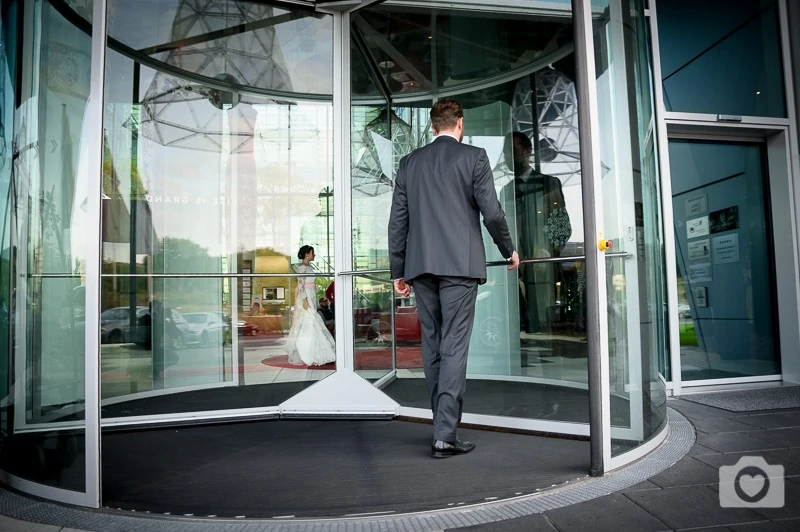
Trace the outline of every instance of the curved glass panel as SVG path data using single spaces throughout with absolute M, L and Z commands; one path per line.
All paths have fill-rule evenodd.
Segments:
M 424 101 L 405 106 L 367 105 L 356 105 L 352 107 L 351 132 L 352 176 L 353 264 L 355 270 L 388 269 L 388 237 L 387 230 L 391 206 L 393 185 L 399 163 L 403 156 L 430 141 L 432 137 L 429 118 L 430 102 Z
M 130 2 L 109 5 L 109 36 L 106 72 L 103 207 L 102 323 L 103 417 L 112 417 L 274 406 L 335 370 L 333 322 L 328 329 L 316 309 L 332 278 L 333 263 L 332 142 L 332 103 L 272 98 L 240 91 L 240 87 L 298 90 L 299 78 L 287 78 L 286 87 L 276 85 L 284 61 L 303 62 L 295 53 L 313 39 L 309 52 L 322 53 L 329 72 L 332 61 L 331 17 L 246 2 L 205 2 L 158 0 L 140 6 L 164 24 L 155 25 L 140 12 L 133 16 Z M 309 267 L 299 267 L 301 246 L 313 246 L 315 254 Z M 129 52 L 132 46 L 146 48 L 155 61 Z M 325 362 L 307 354 L 324 343 Z M 326 31 L 297 28 L 293 23 L 318 25 Z M 321 67 L 317 81 L 331 84 Z M 301 76 L 301 66 L 291 74 Z
M 49 1 L 2 2 L 0 13 L 0 82 L 2 86 L 2 145 L 6 153 L 0 164 L 0 185 L 2 189 L 2 301 L 0 305 L 2 320 L 2 407 L 0 469 L 35 482 L 79 492 L 86 490 L 85 392 L 85 301 L 87 241 L 93 233 L 82 216 L 88 196 L 87 138 L 91 120 L 87 113 L 90 89 L 91 37 L 64 17 Z M 23 40 L 15 41 L 16 33 L 12 28 L 23 29 Z M 26 80 L 24 87 L 12 85 L 18 80 Z M 17 55 L 19 45 L 26 53 Z M 91 0 L 85 6 L 92 10 Z
M 182 72 L 196 81 L 218 82 L 223 86 L 233 86 L 258 91 L 323 95 L 329 98 L 332 91 L 332 63 L 330 55 L 332 38 L 332 18 L 310 10 L 241 0 L 156 0 L 131 2 L 110 2 L 108 14 L 108 37 L 111 48 L 129 58 L 158 69 L 161 62 L 165 70 Z M 91 20 L 91 13 L 83 0 L 53 0 L 76 18 Z
M 436 93 L 445 95 L 451 87 L 460 87 L 455 97 L 465 108 L 465 142 L 485 149 L 492 165 L 496 190 L 521 259 L 529 262 L 513 273 L 502 266 L 489 267 L 487 283 L 479 288 L 467 370 L 470 390 L 465 399 L 464 411 L 470 413 L 580 422 L 588 422 L 586 308 L 583 296 L 586 281 L 583 264 L 583 220 L 575 72 L 569 4 L 563 4 L 546 18 L 532 7 L 529 15 L 509 17 L 479 12 L 407 10 L 382 5 L 362 12 L 363 18 L 353 24 L 371 40 L 373 56 L 379 58 L 378 67 L 411 63 L 438 82 Z M 422 96 L 425 83 L 409 84 L 407 92 L 420 92 L 420 101 L 392 105 L 387 121 L 392 127 L 390 134 L 377 135 L 374 126 L 370 138 L 381 140 L 387 171 L 374 164 L 385 183 L 386 206 L 372 210 L 369 220 L 385 229 L 372 249 L 355 248 L 358 268 L 388 268 L 386 230 L 392 181 L 400 158 L 412 150 L 431 141 L 429 122 L 430 103 Z M 395 302 L 396 378 L 384 390 L 404 406 L 431 408 L 424 380 L 419 322 L 413 295 Z M 489 260 L 505 263 L 487 233 L 483 234 Z M 410 37 L 431 35 L 432 45 Z M 354 216 L 359 212 L 354 191 Z
M 471 85 L 486 84 L 490 79 L 495 85 L 503 77 L 512 72 L 530 72 L 533 64 L 547 65 L 565 56 L 572 42 L 572 24 L 571 15 L 568 4 L 548 6 L 548 16 L 542 16 L 537 22 L 539 31 L 531 33 L 528 18 L 486 10 L 466 11 L 441 10 L 380 6 L 359 11 L 353 18 L 353 32 L 364 41 L 388 88 L 396 96 L 418 93 L 442 93 Z
M 332 104 L 268 99 L 260 96 L 229 92 L 141 64 L 109 47 L 106 79 L 103 226 L 104 273 L 203 273 L 214 274 L 243 273 L 247 262 L 251 273 L 287 273 L 289 264 L 302 244 L 314 246 L 317 253 L 316 264 L 320 272 L 332 271 Z M 129 3 L 115 3 L 109 16 L 123 16 L 116 11 Z M 331 62 L 331 42 L 327 42 L 327 60 Z
M 659 0 L 656 4 L 661 58 L 664 102 L 668 111 L 779 117 L 787 117 L 781 54 L 778 1 L 740 0 L 733 2 L 722 0 L 707 0 L 700 2 L 689 0 Z
M 238 278 L 151 278 L 144 276 L 134 278 L 135 293 L 131 291 L 128 277 L 105 278 L 103 283 L 102 342 L 102 414 L 104 418 L 167 414 L 275 406 L 335 371 L 335 322 L 321 302 L 333 278 L 312 275 L 304 276 Z M 260 294 L 258 301 L 245 303 L 241 294 L 251 293 L 255 286 Z M 304 286 L 310 286 L 309 309 L 303 309 Z
M 642 0 L 613 0 L 603 3 L 604 11 L 594 20 L 596 56 L 601 59 L 596 64 L 603 194 L 604 238 L 613 241 L 612 250 L 618 255 L 606 258 L 606 270 L 612 438 L 612 456 L 637 446 L 659 431 L 666 420 L 666 381 L 658 369 L 666 365 L 661 357 L 666 348 L 665 334 L 664 263 L 659 184 L 655 161 L 655 123 L 651 99 L 651 85 L 643 4 Z
M 407 327 L 414 328 L 416 316 L 411 316 L 411 320 L 397 321 L 399 308 L 392 308 L 400 304 L 399 300 L 393 301 L 395 295 L 389 274 L 354 276 L 353 295 L 354 369 L 359 375 L 370 381 L 376 381 L 396 368 L 421 367 L 421 354 L 419 350 L 408 349 L 407 342 L 412 338 L 418 339 L 418 328 L 408 332 Z M 395 340 L 398 344 L 395 351 Z

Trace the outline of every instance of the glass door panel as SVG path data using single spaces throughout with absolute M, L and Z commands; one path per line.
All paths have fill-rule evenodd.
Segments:
M 663 233 L 661 228 L 660 193 L 655 161 L 655 118 L 653 112 L 644 6 L 641 0 L 602 0 L 592 4 L 603 13 L 594 20 L 596 69 L 600 138 L 599 148 L 602 190 L 604 223 L 598 229 L 603 233 L 601 238 L 612 241 L 612 247 L 606 255 L 606 279 L 607 295 L 606 310 L 608 317 L 608 334 L 612 456 L 625 452 L 657 433 L 666 421 L 666 382 L 658 368 L 664 367 L 665 325 Z
M 39 1 L 4 3 L 0 18 L 7 15 L 17 20 L 0 20 L 0 35 L 9 36 L 7 23 L 20 30 L 21 42 L 0 45 L 0 83 L 4 85 L 1 118 L 4 148 L 10 148 L 11 133 L 16 152 L 6 151 L 0 164 L 4 186 L 2 263 L 3 285 L 9 285 L 2 298 L 3 350 L 3 373 L 13 380 L 3 383 L 0 429 L 3 443 L 0 453 L 0 469 L 20 478 L 63 490 L 46 496 L 74 503 L 94 505 L 98 499 L 87 480 L 87 472 L 92 473 L 98 450 L 87 436 L 95 427 L 88 427 L 87 400 L 86 318 L 87 314 L 86 285 L 87 244 L 96 234 L 85 218 L 87 195 L 88 167 L 87 153 L 91 150 L 90 78 L 97 65 L 91 64 L 91 27 L 77 23 L 70 9 L 59 2 Z M 17 61 L 18 75 L 5 70 Z M 88 1 L 83 3 L 90 13 L 94 2 Z M 25 52 L 17 55 L 14 46 L 22 46 Z
M 156 0 L 145 3 L 115 2 L 109 4 L 103 178 L 102 352 L 104 417 L 147 415 L 275 406 L 336 370 L 333 361 L 297 355 L 316 339 L 334 346 L 333 323 L 314 318 L 333 277 L 333 195 L 332 17 L 265 2 L 223 0 L 198 7 L 176 0 Z M 303 245 L 315 249 L 311 265 L 301 267 Z M 311 315 L 316 333 L 298 327 Z
M 399 367 L 421 367 L 421 356 L 419 348 L 415 350 L 407 345 L 407 340 L 416 336 L 418 342 L 418 327 L 409 335 L 406 330 L 408 319 L 401 320 L 398 330 L 394 328 L 397 308 L 392 308 L 401 301 L 396 300 L 393 287 L 387 273 L 355 276 L 353 289 L 354 371 L 368 381 L 375 382 Z M 404 344 L 395 349 L 395 341 Z
M 775 310 L 774 262 L 771 250 L 771 231 L 767 208 L 768 194 L 765 175 L 763 145 L 753 144 L 670 139 L 669 150 L 673 186 L 674 232 L 678 266 L 679 324 L 682 379 L 686 381 L 774 375 L 780 373 Z
M 370 137 L 386 145 L 386 196 L 389 201 L 397 163 L 407 152 L 432 140 L 428 119 L 431 102 L 448 96 L 461 102 L 465 115 L 465 143 L 486 149 L 493 172 L 497 194 L 505 212 L 524 266 L 510 273 L 487 233 L 483 234 L 489 261 L 486 284 L 480 287 L 467 367 L 470 391 L 465 398 L 465 413 L 588 422 L 588 410 L 583 255 L 583 220 L 571 13 L 568 3 L 551 6 L 559 13 L 506 16 L 487 11 L 432 10 L 381 5 L 358 11 L 352 29 L 364 46 L 360 55 L 373 63 L 373 85 L 363 83 L 363 99 L 354 94 L 354 110 L 373 113 L 372 121 L 380 120 L 380 103 L 370 111 L 366 106 L 374 86 L 382 85 L 384 97 L 393 99 L 387 115 L 391 133 L 379 135 L 373 126 Z M 384 391 L 404 406 L 430 408 L 420 357 L 415 365 L 406 363 L 420 351 L 419 323 L 413 296 L 395 303 L 396 378 Z M 369 219 L 380 220 L 380 257 L 386 257 L 386 229 L 389 202 Z M 388 262 L 355 259 L 361 267 L 388 268 Z M 354 119 L 353 140 L 359 142 L 356 132 L 363 130 L 368 117 Z M 354 153 L 354 161 L 365 161 L 366 148 Z M 354 195 L 354 217 L 362 212 Z

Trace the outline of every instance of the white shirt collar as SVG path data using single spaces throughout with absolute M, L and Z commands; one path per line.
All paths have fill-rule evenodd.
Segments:
M 458 141 L 458 142 L 462 142 L 454 135 L 449 133 L 443 132 L 438 134 L 437 134 L 434 140 L 439 138 L 442 137 L 447 136 L 452 138 Z

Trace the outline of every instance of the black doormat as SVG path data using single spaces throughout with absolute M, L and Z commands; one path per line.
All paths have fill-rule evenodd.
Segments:
M 163 415 L 167 414 L 239 409 L 278 405 L 289 398 L 317 382 L 316 380 L 239 386 L 211 387 L 206 389 L 183 391 L 133 399 L 127 401 L 102 405 L 101 415 L 104 419 L 121 417 Z
M 179 515 L 262 518 L 291 515 L 299 517 L 342 516 L 353 513 L 422 511 L 511 497 L 587 476 L 589 442 L 467 429 L 460 430 L 460 438 L 477 442 L 477 449 L 468 455 L 439 460 L 430 457 L 431 425 L 400 421 L 312 420 L 276 420 L 245 423 L 107 433 L 103 434 L 103 507 Z
M 784 386 L 780 387 L 752 389 L 718 392 L 713 392 L 681 395 L 681 399 L 688 401 L 734 412 L 740 412 L 779 409 L 800 408 L 800 386 Z
M 468 379 L 466 392 L 464 396 L 464 411 L 468 413 L 580 423 L 589 423 L 589 399 L 588 390 L 563 386 L 549 385 L 526 381 Z M 398 378 L 383 388 L 383 392 L 403 406 L 430 409 L 430 400 L 425 380 L 421 378 Z M 628 400 L 612 395 L 611 410 L 612 423 L 617 426 L 630 426 L 630 406 Z

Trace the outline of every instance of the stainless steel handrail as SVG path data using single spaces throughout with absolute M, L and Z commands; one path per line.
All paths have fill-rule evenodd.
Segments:
M 554 263 L 563 262 L 572 262 L 585 260 L 585 255 L 578 255 L 566 257 L 556 257 L 529 259 L 520 260 L 520 264 Z M 362 276 L 374 274 L 381 274 L 390 273 L 390 269 L 374 269 L 368 270 L 338 272 L 337 275 L 348 276 Z M 627 252 L 616 252 L 614 253 L 606 253 L 604 256 L 612 258 L 622 258 L 632 255 Z M 509 263 L 505 261 L 490 261 L 485 264 L 488 266 L 505 266 Z
M 156 273 L 101 274 L 101 278 L 123 278 L 138 277 L 161 278 L 258 278 L 281 277 L 333 277 L 337 275 L 342 276 L 355 276 L 370 277 L 377 281 L 384 282 L 389 280 L 385 279 L 375 278 L 375 274 L 390 274 L 390 269 L 371 269 L 369 270 L 347 271 L 338 273 L 330 272 L 295 273 L 290 272 L 284 273 Z M 519 264 L 530 264 L 572 262 L 585 260 L 585 255 L 528 259 L 521 260 Z M 47 273 L 45 274 L 21 274 L 20 277 L 35 278 L 81 278 L 83 274 L 59 273 Z M 632 255 L 627 252 L 605 253 L 606 258 L 622 258 Z M 505 266 L 509 263 L 505 261 L 490 261 L 485 264 L 489 267 L 500 266 Z

